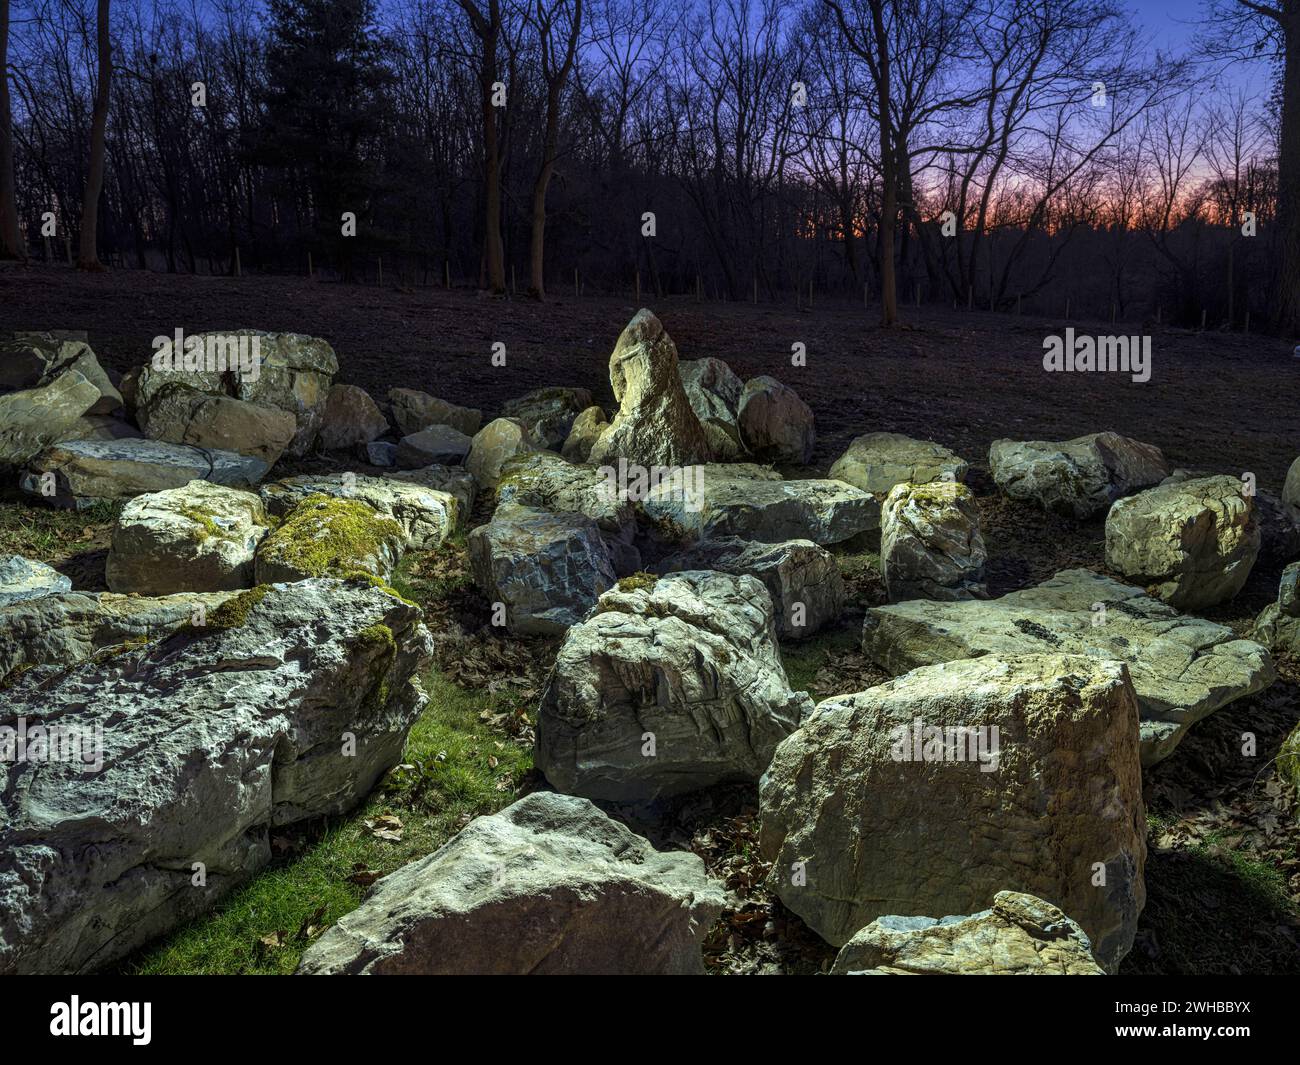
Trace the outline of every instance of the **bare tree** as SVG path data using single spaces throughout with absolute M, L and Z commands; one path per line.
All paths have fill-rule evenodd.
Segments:
M 112 63 L 109 20 L 109 0 L 96 0 L 97 79 L 92 118 L 89 156 L 84 191 L 79 250 L 77 265 L 80 270 L 103 270 L 97 254 L 97 238 L 100 197 L 103 189 L 106 135 L 112 76 Z
M 10 0 L 0 0 L 0 257 L 26 259 L 26 244 L 20 234 L 18 215 L 14 167 L 14 151 L 8 68 L 8 53 L 10 10 Z
M 479 67 L 480 109 L 483 142 L 484 194 L 484 259 L 486 287 L 495 293 L 504 293 L 506 288 L 504 253 L 501 229 L 502 196 L 501 179 L 501 152 L 494 84 L 499 80 L 497 65 L 503 27 L 501 0 L 486 0 L 486 6 L 481 8 L 472 0 L 458 0 L 479 43 Z

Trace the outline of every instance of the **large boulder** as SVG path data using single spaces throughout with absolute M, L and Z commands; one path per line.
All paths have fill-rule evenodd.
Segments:
M 398 443 L 395 457 L 396 465 L 404 469 L 418 469 L 433 465 L 452 465 L 465 463 L 471 451 L 472 442 L 470 437 L 449 426 L 443 425 L 433 425 L 425 429 L 402 438 Z
M 1285 481 L 1282 496 L 1282 503 L 1288 507 L 1293 517 L 1300 523 L 1300 458 L 1297 458 L 1289 468 Z
M 1106 563 L 1110 569 L 1153 586 L 1156 594 L 1180 610 L 1196 610 L 1231 599 L 1244 586 L 1261 548 L 1261 539 L 1252 496 L 1243 494 L 1241 480 L 1224 475 L 1167 484 L 1115 502 L 1107 516 L 1105 536 Z
M 47 448 L 27 463 L 20 480 L 21 490 L 52 505 L 79 509 L 100 501 L 129 498 L 140 494 L 181 487 L 196 479 L 236 487 L 251 487 L 259 482 L 268 468 L 262 460 L 229 451 L 206 449 L 145 439 L 67 441 Z
M 17 555 L 0 556 L 0 608 L 27 601 L 71 590 L 72 580 L 44 563 Z
M 926 917 L 884 915 L 857 933 L 838 953 L 831 972 L 838 975 L 1105 975 L 1092 956 L 1090 940 L 1080 927 L 1057 907 L 1035 896 L 1002 890 L 994 896 L 990 908 L 968 916 Z
M 196 480 L 183 487 L 135 497 L 124 506 L 116 522 L 105 569 L 106 583 L 112 592 L 158 596 L 181 592 L 206 592 L 243 589 L 253 584 L 255 550 L 270 528 L 263 505 L 256 494 Z
M 755 781 L 763 773 L 778 742 L 795 729 L 812 704 L 806 693 L 791 691 L 776 645 L 771 597 L 756 578 L 693 570 L 657 578 L 646 576 L 629 579 L 602 595 L 591 618 L 568 631 L 542 698 L 536 730 L 536 765 L 556 789 L 600 800 L 649 801 L 726 782 Z
M 611 469 L 575 465 L 548 451 L 533 451 L 520 454 L 502 464 L 496 491 L 497 504 L 515 503 L 559 513 L 579 513 L 595 521 L 606 544 L 616 575 L 627 576 L 641 568 L 640 554 L 634 543 L 637 528 L 636 491 L 620 491 Z
M 162 387 L 154 393 L 152 401 L 139 415 L 142 428 L 150 439 L 211 449 L 222 449 L 257 458 L 269 467 L 273 465 L 293 440 L 298 430 L 298 421 L 292 412 L 223 395 L 209 395 L 179 384 Z
M 426 487 L 419 483 L 386 477 L 378 478 L 345 472 L 334 474 L 296 476 L 263 485 L 258 491 L 268 512 L 276 518 L 283 518 L 308 496 L 317 495 L 361 501 L 382 516 L 396 521 L 402 528 L 405 548 L 430 551 L 443 543 L 463 519 L 461 501 L 448 492 Z
M 382 515 L 362 500 L 316 494 L 307 496 L 289 511 L 279 526 L 259 544 L 254 561 L 256 583 L 291 582 L 314 577 L 370 577 L 383 582 L 387 581 L 405 549 L 407 535 L 401 523 Z
M 62 437 L 94 406 L 101 395 L 97 387 L 74 369 L 60 375 L 46 385 L 0 395 L 0 467 L 20 466 Z
M 1254 513 L 1261 536 L 1260 558 L 1284 564 L 1300 556 L 1300 511 L 1293 511 L 1278 496 L 1259 490 L 1252 480 L 1242 477 L 1242 492 L 1252 496 Z M 1215 470 L 1177 468 L 1159 486 L 1222 475 Z
M 0 761 L 0 973 L 77 973 L 112 964 L 148 941 L 202 914 L 272 859 L 272 831 L 309 820 L 339 815 L 354 806 L 400 757 L 408 731 L 427 700 L 417 680 L 433 647 L 416 608 L 367 584 L 320 580 L 255 589 L 234 596 L 197 625 L 156 644 L 73 666 L 51 684 L 44 668 L 23 672 L 4 694 L 0 723 L 12 728 L 37 721 L 67 737 L 85 737 L 92 759 Z
M 842 947 L 864 926 L 882 916 L 976 912 L 1004 888 L 1036 895 L 1071 915 L 1088 934 L 1099 962 L 1112 973 L 1132 945 L 1143 903 L 1146 829 L 1138 751 L 1137 702 L 1124 664 L 1083 655 L 992 655 L 926 667 L 859 694 L 838 696 L 820 703 L 800 729 L 779 745 L 760 787 L 760 854 L 773 865 L 769 883 L 784 903 L 829 943 Z
M 691 406 L 704 429 L 713 460 L 721 462 L 739 460 L 746 453 L 739 426 L 739 410 L 745 384 L 722 359 L 709 357 L 697 360 L 679 362 L 678 371 Z
M 111 649 L 123 650 L 165 637 L 181 627 L 201 623 L 207 615 L 237 592 L 186 593 L 154 598 L 128 594 L 61 592 L 0 607 L 0 687 L 11 672 L 41 665 L 54 665 L 64 668 Z
M 123 397 L 99 362 L 94 352 L 83 335 L 55 331 L 43 332 L 16 333 L 13 340 L 0 342 L 0 391 L 29 389 L 50 384 L 58 377 L 69 370 L 77 372 L 98 389 L 99 397 L 86 412 L 91 415 L 109 415 L 123 407 Z
M 773 601 L 777 637 L 794 640 L 806 638 L 838 620 L 844 608 L 845 586 L 838 566 L 832 554 L 808 540 L 794 540 L 771 544 L 748 541 L 733 537 L 707 541 L 667 557 L 655 568 L 664 573 L 692 570 L 710 570 L 737 575 L 752 575 L 765 585 Z
M 611 424 L 601 434 L 589 452 L 588 461 L 596 465 L 617 464 L 619 460 L 642 467 L 678 467 L 707 461 L 710 457 L 705 432 L 688 399 L 678 372 L 677 349 L 655 314 L 644 308 L 638 311 L 618 338 L 609 362 L 610 383 L 620 407 Z
M 327 395 L 319 436 L 320 445 L 327 450 L 342 450 L 368 444 L 388 431 L 388 422 L 370 395 L 358 386 L 346 384 L 333 384 Z
M 1159 448 L 1110 432 L 1100 432 L 1062 442 L 997 440 L 990 446 L 989 465 L 998 487 L 1011 498 L 1030 502 L 1049 512 L 1081 520 L 1107 509 L 1116 499 L 1157 484 L 1171 472 Z
M 883 577 L 891 602 L 920 598 L 949 600 L 987 597 L 983 571 L 988 556 L 980 528 L 978 506 L 970 489 L 956 481 L 941 481 L 925 484 L 898 483 L 890 492 L 882 508 L 881 557 Z
M 1278 653 L 1287 653 L 1293 656 L 1300 656 L 1300 562 L 1295 562 L 1285 568 L 1282 575 L 1276 600 L 1266 606 L 1257 619 L 1251 637 Z
M 561 448 L 562 457 L 571 462 L 585 464 L 596 441 L 608 426 L 608 420 L 603 409 L 598 406 L 589 406 L 575 418 Z
M 482 415 L 479 410 L 462 407 L 442 400 L 421 391 L 404 388 L 392 388 L 388 394 L 394 420 L 403 435 L 410 435 L 436 425 L 448 426 L 467 436 L 473 436 L 479 429 L 482 423 Z
M 452 466 L 440 464 L 433 464 L 413 470 L 395 470 L 384 475 L 385 479 L 409 483 L 452 496 L 458 504 L 455 523 L 457 529 L 464 529 L 473 511 L 477 494 L 477 487 L 473 477 L 463 466 Z
M 141 439 L 144 435 L 137 428 L 121 418 L 109 415 L 85 415 L 70 424 L 53 442 L 55 443 L 76 440 L 98 440 Z
M 808 465 L 812 459 L 816 438 L 813 412 L 792 388 L 769 376 L 761 376 L 747 381 L 739 403 L 738 422 L 742 441 L 750 453 L 764 461 Z
M 486 425 L 474 435 L 465 464 L 480 490 L 495 488 L 500 481 L 502 468 L 508 461 L 516 456 L 536 449 L 536 444 L 525 425 L 517 419 L 499 418 Z
M 639 510 L 653 538 L 674 544 L 733 536 L 768 543 L 804 538 L 821 545 L 834 544 L 879 527 L 880 505 L 874 497 L 844 482 L 820 479 L 783 480 L 776 472 L 751 464 L 713 464 L 670 470 L 644 493 Z
M 299 974 L 594 975 L 703 973 L 702 939 L 728 901 L 724 887 L 708 878 L 701 858 L 684 851 L 660 851 L 584 799 L 541 792 L 529 795 L 498 813 L 476 818 L 440 850 L 377 881 L 359 907 L 344 916 L 304 953 Z
M 587 388 L 545 387 L 530 392 L 519 398 L 508 401 L 502 406 L 502 416 L 522 422 L 536 446 L 550 450 L 559 450 L 566 441 L 575 420 L 583 411 L 592 406 L 592 394 Z
M 864 624 L 863 651 L 878 664 L 896 676 L 925 665 L 990 654 L 1056 653 L 1090 655 L 1126 662 L 1137 695 L 1141 714 L 1141 750 L 1144 765 L 1153 764 L 1169 755 L 1192 724 L 1232 701 L 1266 688 L 1277 677 L 1268 651 L 1255 641 L 1239 639 L 1229 627 L 1181 614 L 1144 591 L 1083 569 L 1062 571 L 1044 583 L 991 600 L 943 603 L 918 600 L 869 609 Z
M 936 481 L 964 481 L 969 468 L 967 463 L 951 451 L 936 442 L 916 439 L 892 432 L 876 432 L 857 437 L 831 466 L 828 477 L 844 481 L 873 495 L 884 496 L 900 483 L 925 484 Z
M 511 632 L 521 635 L 557 635 L 585 619 L 601 594 L 615 583 L 615 573 L 595 521 L 578 513 L 557 513 L 507 502 L 497 508 L 490 522 L 473 530 L 467 539 L 471 566 L 477 587 L 490 603 L 504 605 L 504 622 Z

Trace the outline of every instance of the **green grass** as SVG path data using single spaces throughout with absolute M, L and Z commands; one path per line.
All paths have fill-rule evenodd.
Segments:
M 514 708 L 508 697 L 463 690 L 435 674 L 424 679 L 431 702 L 411 731 L 402 763 L 356 812 L 330 823 L 294 856 L 280 860 L 226 898 L 217 909 L 142 951 L 122 966 L 124 972 L 147 974 L 291 974 L 312 937 L 306 929 L 326 927 L 357 906 L 366 887 L 348 880 L 359 869 L 383 875 L 432 852 L 457 833 L 470 817 L 500 809 L 514 799 L 520 782 L 531 768 L 531 754 L 493 730 L 479 718 L 482 711 L 503 712 Z M 388 813 L 402 822 L 400 842 L 377 838 L 364 822 Z
M 0 503 L 0 554 L 17 554 L 43 562 L 60 561 L 79 550 L 86 540 L 85 530 L 114 524 L 123 504 L 116 502 L 98 503 L 84 510 L 75 511 L 8 501 Z
M 815 699 L 819 696 L 813 689 L 813 680 L 832 653 L 854 649 L 860 640 L 860 634 L 854 626 L 841 626 L 823 631 L 803 641 L 781 643 L 781 658 L 792 690 L 812 692 Z

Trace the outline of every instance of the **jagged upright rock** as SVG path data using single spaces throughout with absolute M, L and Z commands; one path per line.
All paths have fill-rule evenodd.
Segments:
M 923 668 L 859 694 L 834 697 L 819 704 L 801 728 L 779 745 L 760 787 L 760 854 L 773 865 L 769 883 L 782 901 L 828 942 L 841 947 L 869 922 L 890 914 L 974 913 L 1002 889 L 1036 895 L 1071 915 L 1087 933 L 1098 961 L 1112 973 L 1131 947 L 1145 899 L 1146 828 L 1139 760 L 1137 702 L 1124 663 L 1083 655 L 992 655 Z
M 979 512 L 974 496 L 966 486 L 956 482 L 940 481 L 927 484 L 902 483 L 892 488 L 882 508 L 881 556 L 883 576 L 891 602 L 912 599 L 962 599 L 987 597 L 984 570 L 987 554 L 979 522 Z
M 678 371 L 691 406 L 705 431 L 710 451 L 715 461 L 739 461 L 746 453 L 739 425 L 739 411 L 745 384 L 722 359 L 709 357 L 697 360 L 679 362 Z
M 602 432 L 590 451 L 588 461 L 598 466 L 620 460 L 645 467 L 678 467 L 707 461 L 710 455 L 704 429 L 691 406 L 678 373 L 678 351 L 657 317 L 645 308 L 636 314 L 619 337 L 609 362 L 611 386 L 620 408 L 609 427 Z

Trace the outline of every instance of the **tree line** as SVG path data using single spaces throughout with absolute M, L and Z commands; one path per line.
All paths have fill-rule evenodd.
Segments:
M 197 273 L 309 270 L 348 281 L 384 274 L 398 283 L 455 283 L 543 298 L 555 288 L 683 293 L 740 301 L 836 295 L 877 301 L 887 326 L 912 299 L 994 308 L 1076 309 L 1241 326 L 1250 311 L 1286 330 L 1300 329 L 1300 3 L 1223 0 L 1208 13 L 1198 47 L 1182 57 L 1159 54 L 1119 3 L 1086 0 L 389 0 L 0 0 L 0 254 L 10 258 L 73 255 L 81 269 L 135 268 Z M 1272 93 L 1252 98 L 1220 75 L 1233 63 L 1271 62 Z

